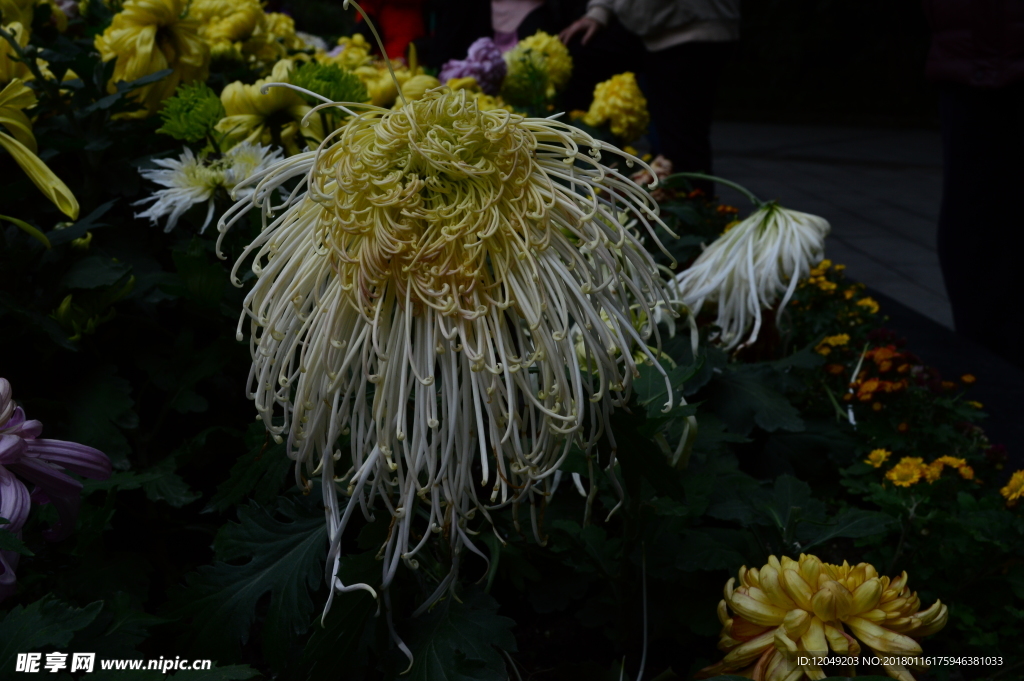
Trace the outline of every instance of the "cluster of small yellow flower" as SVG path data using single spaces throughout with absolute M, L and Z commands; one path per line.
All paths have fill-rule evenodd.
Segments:
M 976 480 L 973 468 L 962 458 L 944 455 L 927 464 L 919 457 L 904 457 L 885 473 L 885 478 L 898 487 L 910 487 L 923 480 L 932 483 L 940 479 L 943 471 L 946 467 L 956 470 L 962 479 L 969 480 Z M 875 449 L 868 456 L 865 462 L 876 468 L 880 468 L 891 456 L 891 452 L 884 449 Z

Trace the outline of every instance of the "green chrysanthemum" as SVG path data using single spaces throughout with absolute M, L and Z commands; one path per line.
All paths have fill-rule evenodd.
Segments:
M 298 87 L 314 92 L 329 100 L 336 102 L 366 102 L 370 100 L 366 87 L 358 77 L 353 73 L 336 65 L 307 62 L 298 67 L 291 76 L 292 83 Z M 321 103 L 308 95 L 302 95 L 307 102 L 314 105 Z
M 213 130 L 215 125 L 226 115 L 222 102 L 216 93 L 204 83 L 196 83 L 179 87 L 174 96 L 168 99 L 160 113 L 164 125 L 157 132 L 169 135 L 178 140 L 194 143 L 207 137 Z

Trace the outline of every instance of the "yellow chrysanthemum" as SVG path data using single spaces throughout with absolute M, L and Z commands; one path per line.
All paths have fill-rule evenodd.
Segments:
M 885 449 L 875 449 L 870 452 L 865 462 L 871 465 L 875 468 L 881 467 L 891 456 L 891 452 Z
M 215 52 L 233 49 L 235 43 L 249 39 L 261 24 L 264 19 L 264 12 L 259 0 L 193 0 L 189 12 L 190 16 L 199 22 L 199 33 Z
M 37 101 L 35 93 L 19 80 L 15 78 L 0 91 L 0 147 L 8 153 L 46 197 L 64 213 L 73 219 L 77 219 L 79 211 L 79 204 L 69 188 L 36 155 L 37 147 L 30 120 L 23 110 L 35 105 Z M 2 131 L 7 130 L 10 134 Z
M 484 93 L 481 89 L 477 81 L 474 77 L 465 77 L 449 79 L 446 86 L 453 91 L 465 90 L 468 96 L 474 99 L 480 111 L 489 111 L 497 109 L 503 109 L 513 113 L 513 108 L 502 100 L 500 96 L 491 96 Z
M 924 474 L 925 467 L 923 463 L 923 459 L 919 457 L 903 457 L 894 467 L 887 472 L 885 477 L 897 486 L 904 487 L 909 487 L 919 482 Z
M 1011 477 L 1006 486 L 1000 489 L 1000 493 L 1007 501 L 1008 505 L 1012 506 L 1016 505 L 1021 498 L 1024 497 L 1024 470 L 1017 470 Z
M 900 663 L 900 657 L 918 656 L 923 652 L 918 640 L 944 628 L 948 617 L 947 607 L 938 601 L 922 612 L 919 597 L 908 588 L 906 571 L 896 578 L 880 577 L 874 567 L 868 563 L 835 565 L 824 563 L 814 556 L 802 554 L 798 561 L 772 556 L 761 569 L 740 567 L 738 587 L 734 578 L 727 583 L 717 611 L 723 626 L 718 647 L 727 653 L 723 660 L 698 672 L 697 679 L 734 672 L 758 681 L 800 681 L 804 679 L 822 679 L 827 676 L 819 665 L 807 664 L 807 658 L 836 655 L 861 656 L 862 644 L 882 659 L 887 674 L 900 681 L 915 681 L 909 669 Z M 911 667 L 920 672 L 928 667 Z
M 265 94 L 260 91 L 267 83 L 288 83 L 290 73 L 295 65 L 289 60 L 282 60 L 275 65 L 270 76 L 251 85 L 236 81 L 225 87 L 220 96 L 226 115 L 215 127 L 232 143 L 243 141 L 270 146 L 283 146 L 288 154 L 296 154 L 307 146 L 307 141 L 317 143 L 323 139 L 324 133 L 320 117 L 311 116 L 306 127 L 301 127 L 301 121 L 311 108 L 298 93 L 291 89 L 280 87 L 269 88 Z
M 104 61 L 117 60 L 108 88 L 110 92 L 114 92 L 118 81 L 132 81 L 164 69 L 172 69 L 173 73 L 158 81 L 135 90 L 131 96 L 146 108 L 135 116 L 143 116 L 156 112 L 160 107 L 162 101 L 173 94 L 179 84 L 207 79 L 210 55 L 209 47 L 199 34 L 199 23 L 188 15 L 188 0 L 125 0 L 122 11 L 115 15 L 111 24 L 103 33 L 95 38 L 95 45 Z
M 318 53 L 315 58 L 321 62 L 334 64 L 349 70 L 354 70 L 362 66 L 372 65 L 373 59 L 371 55 L 372 48 L 363 35 L 357 34 L 350 37 L 343 37 L 338 40 L 339 48 L 329 53 Z
M 242 321 L 250 326 L 253 363 L 249 390 L 264 423 L 276 438 L 285 439 L 300 482 L 321 475 L 332 543 L 328 559 L 337 570 L 341 538 L 353 510 L 383 499 L 395 523 L 381 551 L 386 589 L 401 562 L 416 567 L 415 556 L 436 532 L 451 543 L 451 556 L 474 549 L 464 522 L 506 504 L 533 504 L 551 489 L 551 479 L 575 442 L 587 452 L 605 428 L 610 409 L 628 398 L 637 369 L 632 350 L 647 348 L 651 325 L 639 333 L 630 323 L 632 309 L 647 315 L 667 295 L 653 259 L 633 231 L 637 222 L 653 241 L 658 208 L 643 189 L 602 163 L 599 155 L 623 153 L 557 120 L 526 118 L 503 111 L 481 112 L 467 93 L 438 88 L 396 110 L 350 103 L 358 111 L 324 148 L 291 157 L 264 174 L 252 202 L 238 204 L 221 222 L 222 233 L 254 206 L 263 206 L 264 231 L 242 256 L 253 257 L 256 282 L 246 298 Z M 573 345 L 581 334 L 591 372 L 582 370 Z M 278 189 L 293 178 L 304 178 L 282 205 Z M 350 459 L 341 465 L 337 440 L 347 433 Z M 623 226 L 615 216 L 625 210 L 634 222 Z M 435 595 L 440 598 L 451 579 L 445 579 Z M 334 589 L 348 589 L 335 576 Z
M 400 66 L 398 62 L 394 62 L 392 66 L 394 75 L 389 71 L 385 62 L 358 67 L 354 71 L 366 88 L 373 105 L 381 107 L 390 107 L 399 101 L 398 92 L 411 78 L 423 75 L 422 67 L 417 67 L 415 74 L 408 67 Z
M 440 87 L 441 83 L 437 78 L 427 75 L 419 75 L 409 78 L 402 86 L 402 93 L 406 101 L 414 101 L 422 98 L 428 90 L 435 88 Z
M 533 70 L 544 74 L 547 97 L 552 97 L 566 85 L 572 73 L 572 59 L 566 46 L 556 37 L 540 31 L 522 40 L 511 50 L 504 55 L 508 69 L 506 80 L 512 84 L 524 76 L 524 71 Z
M 18 59 L 14 47 L 0 37 L 0 84 L 6 84 L 15 79 L 26 81 L 34 79 L 34 75 L 26 64 Z M 19 46 L 23 48 L 28 45 L 29 37 L 29 31 L 19 22 L 11 22 L 2 27 L 13 36 Z
M 593 100 L 589 110 L 583 120 L 588 125 L 596 127 L 609 123 L 612 133 L 618 138 L 628 142 L 637 139 L 646 131 L 649 121 L 647 102 L 638 85 L 634 73 L 626 72 L 601 83 L 595 87 Z

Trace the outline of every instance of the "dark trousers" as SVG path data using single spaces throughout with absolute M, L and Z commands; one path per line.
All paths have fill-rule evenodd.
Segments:
M 655 133 L 655 152 L 670 158 L 676 171 L 713 173 L 710 135 L 714 103 L 721 70 L 731 51 L 732 44 L 721 42 L 691 42 L 674 46 L 660 51 L 647 53 L 644 73 L 645 93 Z M 711 182 L 695 182 L 696 186 L 711 194 Z
M 1024 192 L 1024 82 L 998 89 L 981 89 L 957 85 L 944 86 L 939 96 L 944 158 L 944 185 L 938 229 L 938 250 L 945 284 L 952 308 L 956 331 L 1019 366 L 1024 368 L 1024 263 L 1024 206 L 1020 205 Z

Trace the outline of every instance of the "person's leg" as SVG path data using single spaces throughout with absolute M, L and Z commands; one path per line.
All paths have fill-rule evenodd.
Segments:
M 712 173 L 713 169 L 710 135 L 714 102 L 721 70 L 731 48 L 731 43 L 707 42 L 692 42 L 678 45 L 660 51 L 648 53 L 645 74 L 646 91 L 652 123 L 657 132 L 658 149 L 654 150 L 671 160 L 675 171 Z M 713 189 L 712 183 L 700 181 L 693 184 L 710 194 Z
M 1024 266 L 1020 263 L 1024 245 L 1024 213 L 1018 203 L 1024 187 L 1024 84 L 1008 88 L 988 90 L 952 85 L 943 87 L 940 98 L 944 167 L 943 195 L 938 227 L 938 249 L 940 262 L 958 333 L 990 349 L 1018 366 L 1024 366 L 1024 320 L 1020 302 L 1024 297 Z

